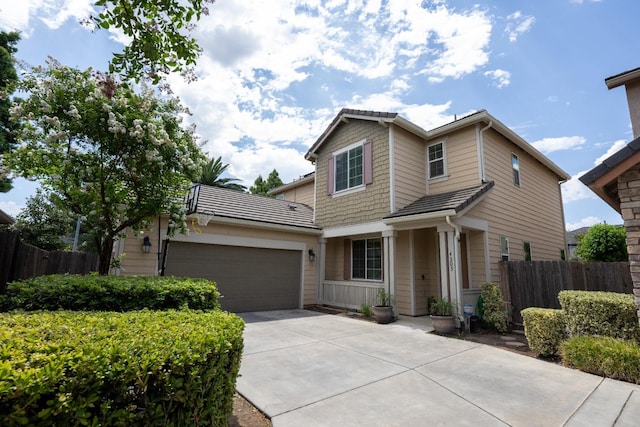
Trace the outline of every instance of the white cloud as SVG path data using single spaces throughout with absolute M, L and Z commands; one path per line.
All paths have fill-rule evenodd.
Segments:
M 543 153 L 548 154 L 557 151 L 573 149 L 578 149 L 585 144 L 586 140 L 584 137 L 578 136 L 571 136 L 567 137 L 545 138 L 531 143 L 532 146 Z
M 576 174 L 572 176 L 570 180 L 562 184 L 561 187 L 563 202 L 567 203 L 580 200 L 589 199 L 597 199 L 597 196 L 586 186 L 578 179 L 587 172 L 586 169 L 585 171 L 581 171 Z
M 57 1 L 49 0 L 22 0 L 11 2 L 11 7 L 0 6 L 0 27 L 6 30 L 19 30 L 24 38 L 28 38 L 32 32 L 33 20 L 39 20 L 52 29 L 56 29 L 63 25 L 68 19 L 72 19 L 76 21 L 89 17 L 93 10 L 93 1 L 89 0 L 61 0 Z
M 570 0 L 570 3 L 578 4 L 582 4 L 586 2 L 598 3 L 602 1 L 603 0 Z
M 6 213 L 15 218 L 25 206 L 20 205 L 14 201 L 0 201 L 0 210 L 4 211 Z
M 507 17 L 507 25 L 505 31 L 508 35 L 510 42 L 515 42 L 519 36 L 529 31 L 532 27 L 535 22 L 535 17 L 531 16 L 523 16 L 520 11 L 517 11 Z
M 486 71 L 484 75 L 494 80 L 494 84 L 499 88 L 507 87 L 510 83 L 511 73 L 505 70 L 497 69 L 496 70 Z
M 624 140 L 618 140 L 614 142 L 604 154 L 597 158 L 594 162 L 595 165 L 599 165 L 601 163 L 606 159 L 627 145 L 627 142 Z
M 576 230 L 583 227 L 589 227 L 593 225 L 603 223 L 603 220 L 598 217 L 594 216 L 588 216 L 576 222 L 570 223 L 566 223 L 565 227 L 567 231 L 571 231 Z

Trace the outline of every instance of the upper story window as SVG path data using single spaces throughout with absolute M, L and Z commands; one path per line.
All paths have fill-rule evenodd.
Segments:
M 335 192 L 363 185 L 363 145 L 358 145 L 358 146 L 336 155 L 335 158 Z
M 357 240 L 352 241 L 352 279 L 377 280 L 382 280 L 382 242 L 380 238 Z
M 362 188 L 366 185 L 373 182 L 372 163 L 372 142 L 368 140 L 363 140 L 336 152 L 328 159 L 327 170 L 327 192 L 330 196 L 335 193 L 343 192 L 347 193 L 347 190 Z
M 445 147 L 444 142 L 438 142 L 427 147 L 428 171 L 428 175 L 429 179 L 444 177 L 446 173 L 445 152 Z
M 512 161 L 513 175 L 514 183 L 516 186 L 520 186 L 520 176 L 519 163 L 519 159 L 517 155 L 516 154 L 512 154 Z

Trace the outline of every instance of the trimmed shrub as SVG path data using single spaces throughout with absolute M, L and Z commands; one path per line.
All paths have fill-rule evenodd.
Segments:
M 637 342 L 624 340 L 608 337 L 576 336 L 562 343 L 561 348 L 563 364 L 567 366 L 574 367 L 586 372 L 606 377 L 640 384 L 640 347 Z
M 633 295 L 608 292 L 592 291 L 566 291 L 559 291 L 558 297 L 564 313 L 566 325 L 570 336 L 581 335 L 606 336 L 615 338 L 635 340 L 640 339 L 640 327 L 638 323 L 637 309 Z
M 136 276 L 63 275 L 49 275 L 12 283 L 8 286 L 6 295 L 0 301 L 0 312 L 18 309 L 27 311 L 40 310 L 112 311 L 128 311 L 146 308 L 153 310 L 161 310 L 185 308 L 207 310 L 219 309 L 219 293 L 214 282 L 203 279 L 191 278 Z
M 152 311 L 145 310 L 124 313 L 108 312 L 16 312 L 0 314 L 0 426 L 101 425 L 108 426 L 205 425 L 225 425 L 232 411 L 233 397 L 243 347 L 242 334 L 245 323 L 235 315 L 219 311 Z
M 523 319 L 525 335 L 530 349 L 540 356 L 548 357 L 556 354 L 562 341 L 565 339 L 565 324 L 563 314 L 561 310 L 532 307 L 520 311 Z
M 481 295 L 483 303 L 483 320 L 490 326 L 496 329 L 499 333 L 503 333 L 508 330 L 507 321 L 507 313 L 504 309 L 503 297 L 499 288 L 496 284 L 489 282 L 484 282 L 481 287 Z

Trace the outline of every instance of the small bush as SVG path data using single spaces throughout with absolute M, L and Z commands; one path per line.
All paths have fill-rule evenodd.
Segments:
M 556 354 L 562 341 L 565 339 L 565 326 L 563 314 L 561 310 L 532 307 L 520 311 L 523 319 L 525 335 L 530 349 L 540 356 L 548 357 Z
M 508 330 L 507 321 L 507 313 L 504 309 L 503 297 L 499 288 L 496 284 L 489 282 L 482 283 L 481 291 L 481 295 L 483 303 L 483 320 L 491 327 L 495 328 L 499 333 L 503 333 Z
M 125 313 L 105 312 L 16 312 L 0 314 L 0 426 L 101 425 L 105 426 L 200 425 L 225 425 L 232 410 L 233 396 L 243 347 L 242 336 L 244 322 L 235 315 L 219 311 L 198 312 L 185 310 L 156 312 L 144 310 Z
M 563 365 L 574 367 L 586 372 L 610 378 L 626 381 L 640 385 L 640 347 L 637 342 L 607 337 L 575 336 L 564 342 L 561 346 Z
M 49 275 L 12 283 L 8 286 L 6 294 L 0 301 L 0 312 L 18 309 L 27 311 L 42 310 L 107 311 L 128 311 L 146 308 L 153 310 L 161 310 L 185 308 L 204 310 L 220 309 L 218 299 L 220 295 L 214 283 L 205 279 L 166 277 L 134 276 L 61 275 Z
M 372 311 L 371 306 L 370 306 L 367 304 L 362 304 L 361 307 L 361 311 L 362 315 L 366 318 L 370 318 L 372 315 Z
M 640 336 L 640 328 L 638 322 L 637 309 L 633 295 L 608 292 L 592 291 L 560 291 L 558 296 L 565 318 L 566 325 L 570 336 L 581 335 L 604 336 L 623 339 L 638 340 Z

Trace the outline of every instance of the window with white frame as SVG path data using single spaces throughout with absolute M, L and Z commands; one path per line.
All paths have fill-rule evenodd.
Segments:
M 446 172 L 445 155 L 445 147 L 444 142 L 438 142 L 427 147 L 428 171 L 428 175 L 429 179 L 444 177 Z
M 380 238 L 371 238 L 373 239 L 352 240 L 352 279 L 377 280 L 382 280 L 382 242 Z
M 518 156 L 516 154 L 512 154 L 512 159 L 513 177 L 514 183 L 516 186 L 520 186 L 520 177 L 519 160 Z
M 524 241 L 523 244 L 524 256 L 524 260 L 527 261 L 532 261 L 531 244 L 530 242 L 526 241 Z
M 359 145 L 336 155 L 335 158 L 335 192 L 340 191 L 360 186 L 363 184 L 363 145 Z

